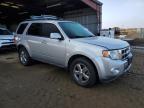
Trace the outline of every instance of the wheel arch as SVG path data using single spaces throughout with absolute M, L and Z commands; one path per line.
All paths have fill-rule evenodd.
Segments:
M 76 59 L 79 58 L 84 58 L 88 60 L 89 62 L 90 60 L 90 62 L 94 67 L 96 73 L 98 77 L 99 80 L 99 77 L 98 70 L 94 63 L 89 57 L 79 54 L 75 55 L 74 55 L 71 57 L 70 58 L 68 61 L 68 67 L 67 65 L 69 71 L 70 64 Z
M 23 44 L 19 44 L 17 47 L 18 53 L 20 49 L 21 48 L 25 48 L 28 52 L 31 57 L 31 54 L 29 48 L 28 48 L 24 45 Z
M 17 47 L 18 53 L 21 48 L 25 48 L 25 46 L 21 44 L 17 46 Z

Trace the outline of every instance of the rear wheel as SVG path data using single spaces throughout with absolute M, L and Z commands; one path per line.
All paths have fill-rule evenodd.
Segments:
M 93 65 L 88 59 L 84 58 L 77 58 L 79 59 L 75 59 L 70 65 L 70 72 L 73 80 L 79 85 L 85 87 L 90 87 L 94 85 L 98 80 L 98 78 L 97 73 L 94 66 Z
M 27 51 L 23 46 L 21 49 L 20 47 L 19 53 L 19 57 L 20 63 L 24 65 L 24 66 L 28 66 L 31 65 L 32 61 L 30 57 L 28 52 Z

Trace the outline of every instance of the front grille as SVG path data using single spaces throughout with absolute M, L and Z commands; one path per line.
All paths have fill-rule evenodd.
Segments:
M 15 42 L 4 42 L 1 44 L 13 44 Z
M 1 43 L 2 44 L 13 44 L 14 42 L 14 40 L 12 39 L 6 39 L 8 40 L 4 39 L 6 40 Z
M 129 54 L 130 54 L 130 47 L 129 47 L 122 49 L 122 58 L 123 60 L 127 59 Z

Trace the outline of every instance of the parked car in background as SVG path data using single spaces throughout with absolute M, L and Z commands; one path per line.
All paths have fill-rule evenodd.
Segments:
M 14 34 L 7 29 L 5 28 L 0 28 L 0 51 L 1 49 L 14 48 L 15 47 L 14 38 Z
M 121 40 L 103 37 L 96 36 L 87 29 L 78 23 L 70 21 L 66 21 L 47 17 L 38 17 L 36 18 L 21 22 L 16 32 L 16 42 L 18 50 L 20 62 L 25 66 L 30 65 L 33 58 L 34 59 L 43 62 L 53 64 L 65 68 L 69 70 L 74 81 L 79 85 L 85 87 L 93 86 L 96 82 L 100 81 L 105 82 L 113 80 L 122 75 L 128 72 L 131 66 L 132 62 L 132 55 L 130 45 L 126 42 Z

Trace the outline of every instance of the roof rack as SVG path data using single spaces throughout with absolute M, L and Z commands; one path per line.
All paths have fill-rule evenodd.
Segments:
M 27 19 L 27 21 L 34 20 L 62 20 L 56 16 L 50 15 L 42 15 L 40 16 L 30 16 L 30 19 Z

